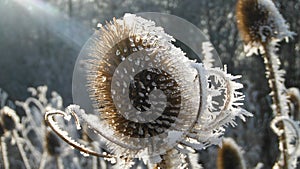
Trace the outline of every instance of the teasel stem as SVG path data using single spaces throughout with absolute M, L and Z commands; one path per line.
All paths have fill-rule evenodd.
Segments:
M 29 119 L 34 119 L 31 112 L 30 111 L 29 105 L 32 103 L 33 104 L 40 110 L 40 112 L 44 114 L 46 110 L 45 109 L 41 102 L 35 98 L 31 97 L 30 98 L 26 98 L 28 99 L 24 102 L 18 101 L 15 102 L 17 106 L 23 107 L 24 111 L 25 111 L 26 115 Z M 30 122 L 36 126 L 38 126 L 38 125 L 35 120 L 33 120 Z M 39 132 L 35 132 L 38 134 L 39 134 Z
M 23 148 L 23 145 L 21 144 L 19 138 L 20 140 L 20 138 L 16 130 L 13 130 L 12 132 L 13 136 L 16 141 L 16 143 L 22 158 L 26 169 L 31 169 L 29 162 L 29 161 Z
M 59 157 L 61 156 L 57 156 L 55 157 L 57 169 L 64 169 L 64 166 L 61 158 Z
M 43 152 L 42 157 L 40 163 L 39 169 L 41 169 L 45 168 L 45 166 L 47 159 L 46 160 L 47 156 L 47 152 L 45 152 L 47 151 Z
M 265 41 L 267 42 L 262 43 L 263 48 L 265 52 L 262 56 L 264 60 L 266 71 L 266 76 L 268 80 L 269 86 L 271 90 L 271 94 L 270 95 L 272 98 L 273 105 L 274 107 L 273 109 L 275 116 L 282 116 L 286 115 L 283 111 L 284 107 L 283 109 L 280 98 L 281 96 L 279 83 L 282 83 L 278 80 L 280 79 L 280 75 L 275 72 L 278 71 L 274 67 L 275 64 L 278 64 L 278 68 L 280 65 L 280 61 L 277 62 L 279 63 L 274 63 L 275 59 L 272 59 L 272 49 L 276 46 L 270 42 L 270 40 Z M 282 148 L 283 158 L 284 163 L 281 167 L 284 169 L 288 169 L 288 161 L 289 157 L 287 144 L 288 144 L 286 140 L 286 134 L 284 133 L 279 136 L 279 144 L 282 144 Z M 285 131 L 284 123 L 282 121 L 278 122 L 278 128 L 284 131 Z M 280 59 L 277 56 L 276 59 Z
M 1 136 L 1 140 L 0 142 L 2 155 L 4 167 L 4 169 L 9 169 L 9 163 L 7 151 L 7 147 L 5 141 L 5 137 L 3 136 Z

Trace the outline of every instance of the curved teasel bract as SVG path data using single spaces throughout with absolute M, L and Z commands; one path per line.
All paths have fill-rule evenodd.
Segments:
M 121 19 L 115 19 L 99 29 L 93 36 L 89 45 L 85 47 L 87 57 L 87 82 L 90 96 L 96 113 L 88 114 L 78 107 L 70 106 L 66 113 L 62 112 L 48 112 L 45 118 L 55 132 L 61 137 L 75 147 L 86 153 L 95 155 L 95 152 L 77 144 L 63 131 L 53 119 L 52 116 L 57 115 L 68 117 L 73 116 L 79 129 L 82 122 L 87 124 L 89 128 L 102 137 L 106 142 L 110 151 L 115 155 L 103 157 L 119 157 L 126 160 L 133 158 L 141 158 L 147 163 L 164 163 L 163 155 L 175 148 L 176 152 L 187 153 L 195 150 L 199 150 L 213 144 L 220 144 L 224 129 L 228 124 L 235 125 L 234 120 L 237 115 L 244 120 L 244 116 L 252 115 L 238 107 L 243 99 L 243 94 L 235 91 L 243 87 L 232 80 L 239 78 L 226 73 L 222 68 L 213 68 L 211 62 L 213 62 L 210 52 L 213 48 L 205 43 L 207 59 L 201 64 L 189 59 L 181 49 L 176 47 L 171 43 L 175 41 L 171 35 L 165 33 L 163 28 L 155 26 L 155 23 L 132 14 L 127 14 Z

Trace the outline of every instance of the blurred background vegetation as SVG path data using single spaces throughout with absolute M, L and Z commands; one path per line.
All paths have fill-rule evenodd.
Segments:
M 54 90 L 61 94 L 66 106 L 72 102 L 72 76 L 74 64 L 82 46 L 93 32 L 99 22 L 103 24 L 114 17 L 118 18 L 127 13 L 150 12 L 161 12 L 176 15 L 183 18 L 199 27 L 208 37 L 218 52 L 223 63 L 227 65 L 230 73 L 243 75 L 241 81 L 245 87 L 244 91 L 246 95 L 245 108 L 255 116 L 244 124 L 239 124 L 237 128 L 228 130 L 227 136 L 233 137 L 244 150 L 247 166 L 252 168 L 259 162 L 263 162 L 266 168 L 270 168 L 274 163 L 278 154 L 277 138 L 268 126 L 272 118 L 272 113 L 270 108 L 271 98 L 267 95 L 270 93 L 265 75 L 263 60 L 260 56 L 245 57 L 243 50 L 243 44 L 238 34 L 235 15 L 235 8 L 236 0 L 221 0 L 217 1 L 205 0 L 0 0 L 0 87 L 8 92 L 11 100 L 25 100 L 29 95 L 26 88 L 33 86 L 47 85 L 50 91 Z M 286 88 L 295 87 L 300 88 L 300 41 L 298 35 L 289 43 L 282 42 L 282 46 L 279 52 L 283 68 L 286 72 Z M 275 1 L 277 6 L 284 17 L 290 25 L 290 29 L 300 35 L 300 0 L 291 0 L 289 1 Z M 215 168 L 216 148 L 213 147 L 207 150 L 201 151 L 199 160 L 205 168 Z

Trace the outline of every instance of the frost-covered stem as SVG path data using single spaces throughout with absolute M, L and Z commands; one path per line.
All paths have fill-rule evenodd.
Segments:
M 1 137 L 1 141 L 0 142 L 1 146 L 2 158 L 3 156 L 4 169 L 9 169 L 9 162 L 7 152 L 7 147 L 5 141 L 5 137 Z
M 43 113 L 45 112 L 45 108 L 43 106 L 40 102 L 40 101 L 35 98 L 29 97 L 31 98 L 29 98 L 24 102 L 16 101 L 16 105 L 23 107 L 25 111 L 26 115 L 29 119 L 35 119 L 32 116 L 32 114 L 29 107 L 30 103 L 32 103 L 36 105 L 39 110 Z M 37 121 L 32 120 L 31 123 L 32 123 L 36 126 L 38 126 L 36 122 Z
M 98 165 L 97 161 L 97 158 L 98 157 L 94 156 L 92 158 L 92 169 L 97 169 L 97 163 Z
M 58 169 L 64 169 L 64 166 L 62 160 L 59 156 L 57 156 L 55 157 L 57 168 Z
M 276 73 L 274 72 L 276 71 L 273 66 L 274 65 L 272 57 L 270 53 L 270 44 L 264 43 L 263 45 L 265 52 L 263 55 L 263 57 L 266 69 L 266 77 L 268 78 L 269 86 L 271 90 L 271 95 L 273 103 L 275 107 L 274 109 L 276 114 L 275 114 L 276 116 L 281 115 L 282 115 L 282 111 L 281 113 L 282 108 L 280 106 L 280 101 L 279 90 L 277 84 L 278 78 Z
M 36 149 L 32 144 L 29 140 L 28 142 L 29 138 L 28 137 L 23 135 L 24 139 L 28 140 L 26 141 L 26 145 L 29 149 L 33 155 L 36 161 L 40 156 L 42 154 L 37 150 Z
M 269 86 L 271 90 L 271 94 L 272 100 L 274 106 L 273 110 L 275 114 L 275 116 L 280 116 L 284 115 L 282 111 L 284 107 L 281 107 L 280 98 L 280 90 L 277 82 L 279 82 L 279 75 L 275 72 L 278 71 L 274 67 L 275 64 L 279 64 L 277 65 L 280 66 L 280 63 L 272 63 L 275 61 L 272 59 L 272 55 L 271 53 L 272 48 L 275 48 L 275 46 L 267 41 L 268 42 L 263 43 L 263 46 L 265 53 L 262 55 L 264 60 L 266 71 L 266 76 L 268 79 Z M 286 137 L 285 133 L 279 136 L 279 144 L 282 144 L 282 148 L 283 158 L 284 162 L 283 169 L 288 169 L 288 160 L 289 158 Z M 285 130 L 284 129 L 284 125 L 283 121 L 278 123 L 279 129 Z
M 45 152 L 43 152 L 41 162 L 40 160 L 40 164 L 39 169 L 41 169 L 45 168 L 45 166 L 47 159 L 47 153 Z
M 19 136 L 16 130 L 14 130 L 12 131 L 13 135 L 13 136 L 16 141 L 16 143 L 22 158 L 25 165 L 25 168 L 27 169 L 31 169 L 29 162 L 29 160 L 28 160 L 25 152 L 21 143 L 20 144 Z

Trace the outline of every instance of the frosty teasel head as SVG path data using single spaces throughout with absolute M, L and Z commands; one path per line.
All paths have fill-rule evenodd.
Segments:
M 282 16 L 279 12 L 272 0 L 238 0 L 236 8 L 237 23 L 241 36 L 245 43 L 245 51 L 249 56 L 254 53 L 258 54 L 258 49 L 261 53 L 265 53 L 263 48 L 262 45 L 267 42 L 273 40 L 282 41 L 280 40 L 291 38 L 295 33 L 289 31 L 289 27 L 286 22 Z
M 235 125 L 234 120 L 237 115 L 244 120 L 244 116 L 251 116 L 251 114 L 239 108 L 243 99 L 243 94 L 236 91 L 243 86 L 233 81 L 239 76 L 232 76 L 220 68 L 213 68 L 213 59 L 210 52 L 213 48 L 206 42 L 203 46 L 207 60 L 203 61 L 204 65 L 189 59 L 181 49 L 176 47 L 171 43 L 176 40 L 166 33 L 162 27 L 156 26 L 154 22 L 132 14 L 127 14 L 121 19 L 115 19 L 99 29 L 85 47 L 87 59 L 83 60 L 87 65 L 87 81 L 89 94 L 95 109 L 95 114 L 87 114 L 77 106 L 71 105 L 66 113 L 60 111 L 47 112 L 45 118 L 53 129 L 73 146 L 82 150 L 86 153 L 90 152 L 77 144 L 63 132 L 51 118 L 55 115 L 61 115 L 67 117 L 71 115 L 76 119 L 78 129 L 81 121 L 85 122 L 90 129 L 97 133 L 107 142 L 108 146 L 114 157 L 140 158 L 149 163 L 160 163 L 165 159 L 160 156 L 174 148 L 183 153 L 201 149 L 213 144 L 220 144 L 224 128 L 227 124 Z

